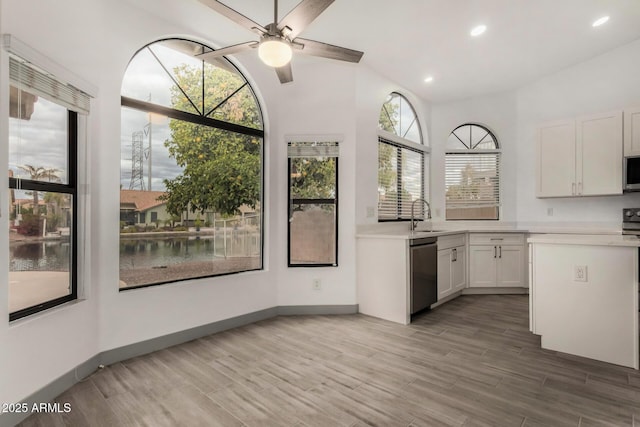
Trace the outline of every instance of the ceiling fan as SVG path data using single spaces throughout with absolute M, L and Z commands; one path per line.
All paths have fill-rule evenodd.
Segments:
M 198 55 L 202 60 L 209 60 L 223 56 L 234 54 L 257 48 L 260 59 L 266 64 L 274 68 L 281 83 L 287 83 L 293 81 L 292 71 L 290 61 L 294 50 L 303 54 L 322 57 L 356 63 L 360 61 L 363 52 L 358 51 L 316 41 L 296 37 L 331 4 L 336 0 L 303 0 L 278 23 L 278 0 L 274 0 L 274 22 L 264 26 L 260 25 L 235 10 L 216 0 L 198 0 L 202 3 L 235 22 L 241 26 L 260 35 L 260 41 L 252 41 L 230 46 Z

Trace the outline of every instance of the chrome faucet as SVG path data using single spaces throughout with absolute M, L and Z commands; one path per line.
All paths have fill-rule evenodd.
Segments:
M 414 209 L 416 202 L 423 202 L 423 204 L 426 204 L 427 208 L 427 218 L 425 219 L 431 219 L 431 211 L 429 203 L 424 199 L 422 198 L 418 198 L 412 202 L 411 209 L 411 214 L 410 231 L 415 231 L 417 225 L 417 221 L 415 220 L 414 213 Z

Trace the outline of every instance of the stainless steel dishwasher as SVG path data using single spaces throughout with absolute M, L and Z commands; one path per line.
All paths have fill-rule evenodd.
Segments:
M 410 244 L 410 281 L 411 315 L 424 309 L 437 302 L 437 238 L 433 237 L 421 238 L 411 239 Z

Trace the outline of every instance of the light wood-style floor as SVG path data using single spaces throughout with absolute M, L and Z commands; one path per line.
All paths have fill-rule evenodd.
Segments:
M 528 296 L 463 296 L 419 317 L 408 327 L 362 315 L 279 317 L 211 336 L 106 367 L 58 397 L 55 401 L 73 405 L 70 414 L 32 415 L 21 426 L 297 426 L 577 426 L 627 426 L 640 425 L 640 373 L 630 369 L 540 349 L 539 338 L 528 332 Z

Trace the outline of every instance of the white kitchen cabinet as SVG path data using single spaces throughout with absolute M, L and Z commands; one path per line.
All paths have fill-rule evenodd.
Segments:
M 537 132 L 536 193 L 536 197 L 560 197 L 575 195 L 576 133 L 575 120 L 566 120 L 541 125 Z
M 635 108 L 629 108 L 624 110 L 624 156 L 640 156 L 640 107 Z
M 524 242 L 524 233 L 474 233 L 470 236 L 469 251 L 469 287 L 479 288 L 502 287 L 528 287 L 525 272 L 526 249 Z
M 571 120 L 557 121 L 539 126 L 537 134 L 536 189 L 536 197 L 567 197 L 622 194 L 623 123 L 621 110 L 613 112 L 581 117 Z
M 437 281 L 438 295 L 438 301 L 460 291 L 466 287 L 466 241 L 464 233 L 459 235 L 443 236 L 438 239 L 438 277 Z

